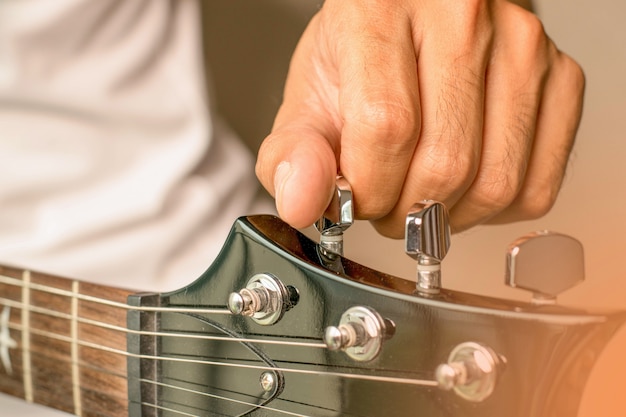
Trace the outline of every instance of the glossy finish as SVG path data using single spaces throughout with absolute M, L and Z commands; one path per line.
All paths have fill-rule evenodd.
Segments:
M 553 232 L 543 231 L 529 234 L 518 239 L 511 244 L 507 251 L 507 265 L 506 284 L 510 286 L 533 292 L 533 303 L 549 303 L 554 301 L 557 295 L 582 282 L 585 274 L 584 265 L 584 252 L 582 244 L 573 237 Z
M 593 314 L 552 306 L 538 306 L 443 290 L 435 296 L 418 295 L 413 282 L 368 269 L 338 256 L 331 263 L 320 254 L 319 246 L 275 217 L 259 216 L 238 219 L 219 258 L 199 280 L 179 291 L 145 299 L 148 304 L 189 309 L 185 312 L 144 313 L 133 319 L 136 325 L 158 326 L 160 336 L 141 335 L 132 349 L 157 351 L 160 359 L 130 359 L 133 416 L 155 415 L 173 417 L 184 413 L 201 416 L 325 416 L 516 417 L 576 417 L 581 393 L 591 366 L 602 348 L 624 319 L 624 314 Z M 434 370 L 449 359 L 450 352 L 464 342 L 476 342 L 507 358 L 507 367 L 499 376 L 491 395 L 482 402 L 471 402 L 437 386 Z M 339 324 L 344 313 L 354 305 L 369 307 L 394 324 L 395 334 L 384 342 L 378 355 L 369 362 L 357 362 L 341 351 L 330 351 L 323 340 L 325 328 Z M 300 302 L 272 326 L 262 326 L 250 318 L 231 314 L 226 307 L 229 294 L 245 287 L 250 278 L 260 273 L 270 274 L 299 290 Z M 267 392 L 259 382 L 262 378 L 275 380 Z M 142 382 L 136 377 L 157 378 L 159 384 Z M 145 304 L 143 296 L 138 296 L 134 304 Z

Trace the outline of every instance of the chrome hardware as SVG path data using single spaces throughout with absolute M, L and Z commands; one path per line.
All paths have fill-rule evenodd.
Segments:
M 265 392 L 269 392 L 273 391 L 276 385 L 276 378 L 273 372 L 267 371 L 266 371 L 261 374 L 259 381 L 261 387 Z
M 338 326 L 331 326 L 326 328 L 324 336 L 324 340 L 329 350 L 333 351 L 344 350 L 348 356 L 357 361 L 371 361 L 379 354 L 384 340 L 392 336 L 395 329 L 392 322 L 384 319 L 374 310 L 368 307 L 358 306 L 350 308 L 342 315 Z
M 582 244 L 574 238 L 566 235 L 547 231 L 540 231 L 523 236 L 510 245 L 507 252 L 506 284 L 512 287 L 524 289 L 533 292 L 532 302 L 536 304 L 552 304 L 556 302 L 557 295 L 575 286 L 584 280 L 584 252 Z
M 405 237 L 405 245 L 406 253 L 417 261 L 417 292 L 431 294 L 438 294 L 441 288 L 441 262 L 448 252 L 450 245 L 450 230 L 447 209 L 442 203 L 431 200 L 425 200 L 412 206 L 406 218 Z
M 457 345 L 450 354 L 447 363 L 438 366 L 435 373 L 435 379 L 442 390 L 454 390 L 457 395 L 466 400 L 474 402 L 481 402 L 492 394 L 497 382 L 498 375 L 507 363 L 505 359 L 494 352 L 491 348 L 475 342 L 467 342 Z
M 234 314 L 250 317 L 259 324 L 264 325 L 270 325 L 274 324 L 280 320 L 285 312 L 291 309 L 297 304 L 299 297 L 297 290 L 291 286 L 285 286 L 278 278 L 266 273 L 253 276 L 248 282 L 245 288 L 238 292 L 234 292 L 229 295 L 227 308 Z
M 320 240 L 320 245 L 325 249 L 335 254 L 343 256 L 343 232 L 349 228 L 354 223 L 354 219 L 351 187 L 345 178 L 338 176 L 336 182 L 336 187 L 331 201 L 324 215 L 315 224 L 316 229 L 321 233 Z

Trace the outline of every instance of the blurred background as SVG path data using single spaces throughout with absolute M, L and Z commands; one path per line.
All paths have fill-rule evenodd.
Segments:
M 559 47 L 577 60 L 585 70 L 587 81 L 584 115 L 566 180 L 558 202 L 550 214 L 539 220 L 503 226 L 483 226 L 454 236 L 451 251 L 444 264 L 444 287 L 500 297 L 527 300 L 530 295 L 504 286 L 505 249 L 512 240 L 531 231 L 548 229 L 575 236 L 585 246 L 586 282 L 559 297 L 560 303 L 591 308 L 626 308 L 626 265 L 622 264 L 626 247 L 626 56 L 626 3 L 622 0 L 534 0 L 535 10 L 543 21 L 546 31 Z M 319 7 L 321 0 L 230 0 L 226 2 L 204 2 L 206 52 L 209 60 L 219 109 L 254 152 L 271 127 L 272 119 L 279 105 L 290 54 L 307 22 Z M 619 401 L 622 376 L 626 371 L 626 328 L 605 353 L 596 369 L 584 399 L 581 416 L 626 416 L 626 400 Z M 380 238 L 365 222 L 352 228 L 347 234 L 346 256 L 358 262 L 393 275 L 412 279 L 416 273 L 413 261 L 403 253 L 403 242 Z

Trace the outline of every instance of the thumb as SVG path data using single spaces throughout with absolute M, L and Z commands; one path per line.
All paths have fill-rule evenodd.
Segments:
M 295 228 L 303 228 L 312 225 L 325 211 L 329 204 L 334 190 L 337 171 L 337 158 L 328 140 L 318 131 L 309 127 L 292 124 L 273 131 L 264 141 L 259 151 L 256 167 L 256 173 L 260 181 L 270 194 L 275 197 L 277 210 L 281 218 Z

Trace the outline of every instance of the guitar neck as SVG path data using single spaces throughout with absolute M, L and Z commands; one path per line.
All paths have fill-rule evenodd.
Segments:
M 127 384 L 126 313 L 126 300 L 130 292 L 99 285 L 85 283 L 7 267 L 0 267 L 0 391 L 33 402 L 81 416 L 127 416 L 128 404 Z

